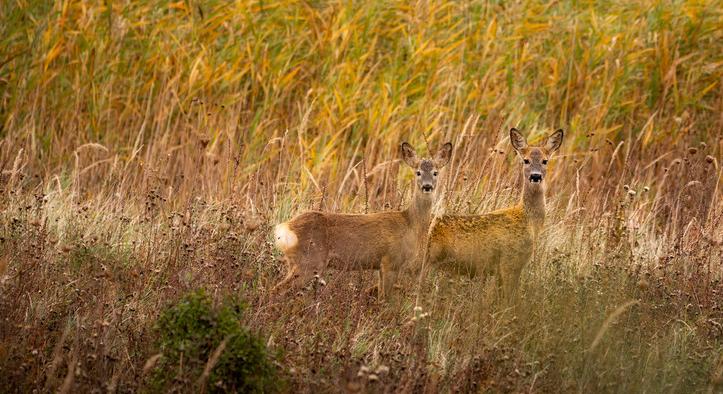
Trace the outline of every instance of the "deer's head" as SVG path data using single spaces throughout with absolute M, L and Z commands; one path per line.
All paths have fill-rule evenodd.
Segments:
M 510 131 L 510 139 L 513 147 L 523 161 L 523 174 L 525 181 L 533 184 L 542 185 L 547 173 L 547 165 L 554 152 L 558 150 L 562 142 L 564 134 L 562 129 L 559 129 L 550 135 L 538 146 L 529 146 L 525 137 L 516 129 L 512 128 Z
M 417 192 L 430 195 L 437 189 L 439 170 L 445 166 L 449 162 L 452 152 L 452 144 L 448 142 L 442 146 L 433 158 L 419 158 L 414 149 L 408 142 L 403 142 L 400 148 L 404 162 L 415 171 L 415 184 L 417 188 Z

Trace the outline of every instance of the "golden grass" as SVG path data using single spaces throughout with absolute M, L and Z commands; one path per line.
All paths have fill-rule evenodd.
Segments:
M 159 352 L 153 348 L 153 324 L 161 308 L 199 286 L 218 300 L 239 292 L 251 305 L 247 324 L 283 353 L 279 367 L 293 390 L 448 391 L 720 391 L 720 355 L 723 350 L 723 278 L 722 119 L 723 13 L 718 1 L 563 2 L 416 2 L 178 1 L 101 2 L 12 0 L 0 3 L 0 258 L 0 375 L 14 388 L 143 390 L 147 385 L 145 363 Z M 559 126 L 567 131 L 561 154 L 551 162 L 547 228 L 534 260 L 523 274 L 521 301 L 503 306 L 485 282 L 433 273 L 408 289 L 403 305 L 377 306 L 361 292 L 371 282 L 371 273 L 332 273 L 325 287 L 274 305 L 266 292 L 284 273 L 268 238 L 272 225 L 308 208 L 358 213 L 395 209 L 408 202 L 410 175 L 398 166 L 396 150 L 402 139 L 431 149 L 447 139 L 455 143 L 454 159 L 446 174 L 446 212 L 479 213 L 510 204 L 519 196 L 519 171 L 505 135 L 512 125 L 536 139 Z M 203 374 L 200 370 L 194 380 L 170 387 L 188 391 Z

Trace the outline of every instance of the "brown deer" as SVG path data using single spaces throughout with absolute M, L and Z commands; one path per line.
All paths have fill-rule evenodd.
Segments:
M 511 144 L 521 159 L 524 180 L 521 202 L 514 206 L 481 215 L 467 216 L 444 215 L 440 217 L 431 231 L 428 250 L 428 260 L 432 266 L 460 274 L 477 275 L 494 275 L 506 299 L 513 296 L 516 291 L 522 269 L 530 259 L 533 251 L 533 242 L 543 225 L 545 217 L 545 180 L 548 161 L 561 144 L 563 139 L 563 130 L 558 130 L 550 135 L 540 146 L 528 146 L 526 138 L 513 127 L 510 131 Z
M 449 162 L 452 152 L 452 143 L 445 143 L 434 158 L 418 158 L 414 149 L 405 141 L 400 148 L 404 162 L 415 170 L 415 185 L 412 202 L 408 208 L 402 211 L 384 212 L 368 214 L 342 214 L 313 211 L 300 214 L 289 221 L 277 225 L 274 232 L 276 245 L 284 254 L 289 267 L 286 277 L 272 291 L 297 289 L 309 282 L 314 275 L 319 275 L 328 267 L 345 270 L 380 269 L 378 296 L 383 299 L 388 298 L 396 281 L 399 271 L 416 262 L 421 258 L 431 218 L 431 212 L 436 199 L 439 170 Z

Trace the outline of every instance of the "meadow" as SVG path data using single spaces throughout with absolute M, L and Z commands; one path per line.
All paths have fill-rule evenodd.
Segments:
M 9 0 L 0 2 L 0 391 L 5 392 L 275 392 L 722 392 L 723 385 L 723 6 L 716 0 L 656 1 L 333 1 L 65 1 Z M 412 172 L 399 163 L 399 143 L 407 140 L 421 151 L 433 152 L 446 140 L 454 143 L 453 159 L 442 174 L 446 191 L 439 213 L 477 214 L 508 206 L 518 201 L 523 179 L 507 135 L 516 126 L 534 142 L 560 127 L 567 133 L 559 153 L 549 162 L 546 226 L 521 277 L 519 299 L 502 301 L 489 281 L 425 270 L 402 281 L 398 302 L 381 304 L 365 290 L 376 280 L 374 271 L 329 272 L 300 293 L 277 299 L 269 292 L 287 269 L 273 243 L 272 226 L 306 210 L 361 213 L 400 209 L 410 201 Z

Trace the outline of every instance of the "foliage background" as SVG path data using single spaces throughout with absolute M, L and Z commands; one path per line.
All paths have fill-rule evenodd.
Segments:
M 723 378 L 721 297 L 723 213 L 720 161 L 723 148 L 723 8 L 718 1 L 515 1 L 367 1 L 124 1 L 110 2 L 10 0 L 0 4 L 0 162 L 2 173 L 0 268 L 0 375 L 14 388 L 139 390 L 144 385 L 159 309 L 201 286 L 219 303 L 228 294 L 244 296 L 251 308 L 244 323 L 285 354 L 277 363 L 293 389 L 418 390 L 487 388 L 518 391 L 715 391 Z M 326 288 L 277 304 L 266 294 L 285 269 L 268 241 L 272 225 L 308 208 L 350 212 L 393 210 L 408 202 L 410 172 L 399 168 L 396 149 L 403 139 L 428 152 L 449 139 L 455 144 L 455 159 L 446 174 L 446 212 L 480 213 L 514 203 L 519 193 L 519 169 L 506 141 L 506 130 L 514 125 L 535 139 L 561 126 L 567 131 L 562 151 L 553 162 L 548 193 L 548 230 L 523 278 L 523 299 L 511 309 L 496 301 L 488 286 L 478 280 L 433 275 L 408 282 L 406 302 L 395 306 L 377 306 L 360 290 L 372 280 L 371 273 L 333 274 Z

